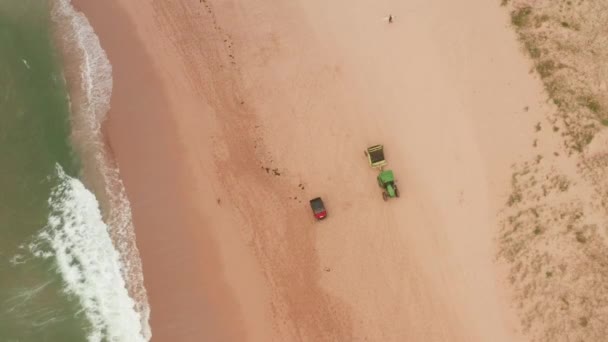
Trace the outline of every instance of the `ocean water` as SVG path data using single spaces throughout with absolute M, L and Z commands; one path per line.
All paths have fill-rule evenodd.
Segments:
M 0 341 L 128 341 L 148 341 L 151 335 L 148 323 L 149 312 L 131 218 L 130 207 L 117 169 L 105 153 L 101 140 L 100 126 L 108 109 L 112 86 L 111 66 L 86 18 L 74 10 L 68 0 L 0 0 Z

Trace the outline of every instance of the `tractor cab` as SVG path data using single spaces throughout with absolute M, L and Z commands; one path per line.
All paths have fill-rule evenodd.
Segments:
M 378 184 L 383 190 L 382 195 L 383 199 L 386 201 L 390 198 L 399 197 L 399 191 L 395 183 L 394 175 L 392 170 L 385 170 L 381 171 L 377 178 Z

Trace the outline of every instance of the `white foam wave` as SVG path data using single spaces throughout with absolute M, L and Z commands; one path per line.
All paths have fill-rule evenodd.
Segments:
M 62 32 L 64 41 L 72 48 L 79 51 L 82 58 L 80 66 L 82 80 L 81 87 L 85 94 L 87 103 L 88 121 L 91 132 L 99 132 L 101 124 L 105 118 L 106 114 L 110 107 L 109 102 L 112 91 L 113 82 L 112 77 L 112 67 L 105 52 L 101 46 L 98 38 L 88 20 L 84 14 L 76 11 L 71 4 L 71 0 L 56 0 L 53 7 L 52 16 L 55 22 L 65 28 Z
M 96 169 L 105 187 L 103 196 L 109 204 L 104 213 L 112 241 L 119 254 L 122 265 L 121 271 L 126 283 L 128 292 L 135 301 L 135 310 L 140 314 L 142 334 L 147 341 L 152 337 L 148 321 L 150 313 L 146 291 L 143 285 L 143 274 L 141 262 L 136 244 L 130 205 L 118 168 L 113 161 L 106 153 L 101 130 L 101 126 L 110 107 L 110 99 L 112 91 L 112 67 L 93 29 L 85 15 L 75 10 L 69 0 L 54 0 L 52 18 L 61 30 L 64 48 L 78 56 L 80 79 L 78 83 L 80 87 L 78 105 L 73 110 L 73 127 L 76 126 L 87 139 L 83 153 L 94 155 Z
M 34 255 L 42 257 L 55 257 L 57 268 L 65 282 L 65 292 L 77 296 L 92 327 L 88 337 L 89 341 L 116 341 L 135 342 L 148 340 L 142 335 L 141 317 L 135 309 L 136 302 L 129 296 L 121 271 L 123 266 L 119 254 L 114 247 L 107 226 L 103 221 L 96 197 L 78 180 L 70 177 L 57 165 L 57 175 L 59 183 L 53 191 L 49 200 L 50 213 L 47 225 L 30 248 Z
M 12 266 L 16 266 L 20 264 L 24 264 L 26 261 L 25 257 L 24 256 L 20 254 L 17 254 L 13 256 L 9 261 Z

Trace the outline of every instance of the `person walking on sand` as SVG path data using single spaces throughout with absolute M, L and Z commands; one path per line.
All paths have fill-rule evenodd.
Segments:
M 388 23 L 392 23 L 393 21 L 393 16 L 389 14 L 388 19 Z

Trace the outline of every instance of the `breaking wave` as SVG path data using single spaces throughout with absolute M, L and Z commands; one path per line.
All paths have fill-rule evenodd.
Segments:
M 87 310 L 87 316 L 97 328 L 91 337 L 94 342 L 105 333 L 113 341 L 145 341 L 151 338 L 149 323 L 150 310 L 144 285 L 141 262 L 136 244 L 130 204 L 116 164 L 106 151 L 101 130 L 102 124 L 110 107 L 110 99 L 112 91 L 112 67 L 88 19 L 74 8 L 69 0 L 54 0 L 52 8 L 52 18 L 57 27 L 59 44 L 66 58 L 73 133 L 75 145 L 84 162 L 84 171 L 89 179 L 95 179 L 93 189 L 97 198 L 77 180 L 65 175 L 58 166 L 58 173 L 63 182 L 53 194 L 51 206 L 71 219 L 58 219 L 56 214 L 49 219 L 48 236 L 58 249 L 63 243 L 70 252 L 55 250 L 62 274 L 73 292 L 80 297 Z M 95 286 L 94 280 L 107 271 L 112 280 L 112 288 L 105 291 L 101 288 L 86 290 L 84 286 Z M 95 247 L 90 245 L 93 238 L 104 240 L 102 248 L 92 252 L 82 247 Z M 60 229 L 69 229 L 74 237 L 88 236 L 91 240 L 71 238 L 68 232 L 62 233 Z M 69 264 L 75 260 L 90 261 L 91 265 L 84 268 L 83 263 Z M 122 296 L 116 307 L 110 303 L 117 295 Z M 89 251 L 98 260 L 84 256 Z M 124 294 L 117 288 L 125 288 Z M 95 267 L 94 262 L 101 263 Z
M 119 253 L 113 246 L 108 227 L 102 220 L 98 202 L 95 197 L 80 181 L 65 174 L 61 167 L 57 164 L 57 174 L 58 184 L 52 192 L 49 202 L 50 212 L 47 225 L 31 245 L 30 249 L 34 255 L 43 258 L 54 257 L 59 272 L 65 283 L 65 290 L 68 294 L 77 296 L 91 325 L 88 337 L 90 342 L 105 341 L 122 341 L 135 342 L 148 340 L 142 334 L 141 316 L 135 309 L 136 304 L 129 295 L 121 271 L 123 267 Z

